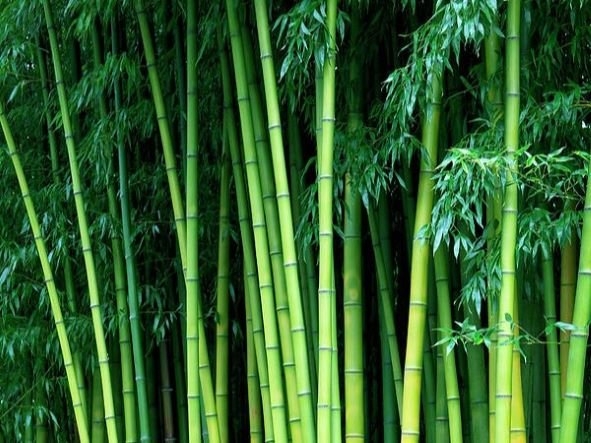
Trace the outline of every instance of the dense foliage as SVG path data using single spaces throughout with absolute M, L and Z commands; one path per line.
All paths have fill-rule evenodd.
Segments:
M 0 0 L 0 187 L 0 441 L 245 441 L 293 441 L 560 442 L 591 441 L 591 399 L 582 387 L 591 379 L 586 363 L 591 287 L 590 82 L 591 6 L 587 1 L 469 0 L 207 2 L 167 0 L 23 1 Z

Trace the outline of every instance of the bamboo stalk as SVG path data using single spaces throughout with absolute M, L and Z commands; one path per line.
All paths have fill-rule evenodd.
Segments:
M 266 350 L 266 357 L 257 356 L 257 360 L 266 358 L 268 362 L 268 376 L 273 429 L 273 436 L 277 442 L 287 442 L 287 413 L 285 409 L 284 392 L 281 370 L 281 360 L 275 310 L 271 269 L 269 261 L 269 251 L 258 166 L 256 162 L 255 142 L 252 116 L 249 101 L 249 91 L 245 66 L 244 53 L 235 3 L 231 0 L 226 0 L 226 7 L 234 66 L 236 87 L 245 157 L 244 161 L 248 185 L 248 194 L 250 198 L 250 209 L 253 227 L 243 228 L 242 220 L 248 220 L 243 210 L 241 217 L 241 233 L 245 242 L 246 230 L 252 229 L 256 256 L 256 273 L 253 267 L 246 271 L 252 282 L 258 271 L 258 283 L 259 291 L 253 288 L 248 290 L 251 295 L 260 292 L 260 299 Z M 232 152 L 232 164 L 240 161 L 240 153 Z M 259 377 L 263 376 L 259 365 Z M 252 302 L 253 314 L 256 306 Z M 250 259 L 248 265 L 254 265 Z M 236 147 L 237 143 L 230 144 Z
M 218 243 L 218 256 L 216 296 L 217 303 L 216 342 L 216 407 L 218 416 L 221 441 L 228 441 L 229 423 L 228 396 L 229 398 L 228 375 L 229 369 L 228 365 L 229 357 L 229 314 L 230 256 L 230 243 L 231 239 L 229 215 L 230 211 L 230 189 L 231 163 L 226 141 L 224 142 L 221 157 L 220 198 Z
M 137 437 L 137 424 L 139 423 L 139 436 L 141 442 L 149 442 L 153 438 L 149 424 L 149 415 L 147 385 L 144 357 L 143 335 L 140 314 L 137 274 L 137 269 L 135 259 L 135 253 L 132 246 L 132 227 L 128 177 L 127 157 L 123 143 L 121 133 L 118 129 L 115 133 L 118 157 L 119 192 L 123 240 L 123 246 L 127 283 L 127 297 L 133 359 L 133 372 L 135 376 L 135 391 L 130 394 L 137 396 L 137 413 L 126 409 L 126 441 L 135 441 Z M 118 81 L 113 84 L 114 108 L 116 119 L 120 115 L 122 104 L 121 85 Z M 115 55 L 120 53 L 118 37 L 118 19 L 112 21 L 111 28 L 111 37 L 112 51 Z
M 448 422 L 449 426 L 449 439 L 450 443 L 462 443 L 463 439 L 462 428 L 462 417 L 455 356 L 453 348 L 450 352 L 447 348 L 443 354 L 443 359 Z M 446 338 L 446 331 L 451 331 L 452 327 L 452 319 L 449 280 L 448 257 L 443 245 L 440 245 L 434 255 L 434 269 L 437 293 L 437 304 L 438 322 L 440 330 L 439 337 L 440 340 Z
M 322 139 L 317 148 L 319 162 L 317 184 L 318 182 L 319 230 L 319 277 L 318 300 L 319 326 L 319 361 L 317 415 L 317 441 L 322 442 L 333 441 L 333 435 L 337 431 L 332 429 L 331 408 L 334 390 L 338 389 L 339 381 L 333 377 L 333 337 L 337 327 L 333 320 L 333 307 L 336 296 L 334 284 L 333 217 L 333 162 L 335 118 L 335 77 L 337 0 L 328 0 L 326 4 L 326 28 L 328 43 L 323 69 Z
M 434 73 L 432 79 L 427 100 L 427 108 L 424 115 L 422 141 L 426 149 L 421 162 L 411 259 L 411 279 L 407 347 L 404 370 L 402 418 L 402 443 L 418 442 L 420 431 L 420 400 L 423 366 L 423 351 L 422 346 L 424 338 L 427 308 L 427 287 L 430 253 L 429 242 L 417 236 L 426 224 L 430 222 L 433 199 L 433 192 L 431 179 L 437 160 L 437 150 L 442 90 L 440 74 Z
M 187 0 L 187 136 L 186 159 L 187 170 L 186 187 L 186 226 L 187 236 L 185 245 L 180 244 L 180 248 L 186 248 L 186 292 L 187 388 L 189 432 L 189 442 L 201 442 L 201 417 L 199 372 L 200 358 L 199 346 L 201 341 L 205 341 L 205 336 L 200 336 L 199 322 L 202 322 L 200 284 L 199 280 L 198 247 L 199 216 L 198 211 L 198 129 L 197 50 L 197 0 Z M 213 433 L 208 422 L 208 433 Z
M 306 334 L 298 272 L 298 263 L 294 237 L 293 220 L 290 192 L 285 159 L 275 71 L 272 55 L 272 49 L 267 10 L 267 2 L 263 0 L 255 0 L 255 5 L 260 52 L 267 108 L 269 134 L 275 182 L 278 213 L 286 285 L 289 289 L 287 295 L 293 344 L 297 387 L 297 393 L 302 424 L 302 438 L 308 441 L 313 441 L 315 431 L 310 380 Z
M 76 153 L 76 147 L 72 132 L 67 96 L 64 84 L 56 30 L 54 26 L 49 0 L 44 0 L 43 5 L 50 44 L 63 125 L 69 160 L 72 184 L 87 279 L 93 327 L 96 343 L 103 395 L 105 420 L 109 442 L 118 442 L 111 380 L 105 336 L 100 303 L 100 298 L 95 265 L 92 251 L 84 200 L 82 193 L 81 178 Z
M 506 154 L 509 166 L 506 176 L 507 181 L 502 212 L 501 263 L 501 291 L 499 299 L 498 320 L 498 340 L 496 370 L 495 439 L 496 443 L 506 443 L 510 438 L 511 420 L 513 332 L 513 313 L 516 295 L 515 270 L 515 250 L 517 230 L 517 215 L 518 193 L 516 181 L 517 167 L 515 153 L 519 145 L 519 120 L 520 104 L 519 87 L 520 83 L 519 66 L 519 38 L 520 4 L 519 0 L 509 0 L 508 5 L 506 56 L 506 90 L 505 113 L 505 136 Z
M 558 443 L 560 435 L 561 399 L 561 377 L 558 344 L 558 335 L 556 330 L 553 326 L 547 333 L 546 353 L 548 370 L 548 388 L 550 399 L 550 424 L 552 443 Z M 547 323 L 551 325 L 557 321 L 555 301 L 554 266 L 551 250 L 543 250 L 542 262 L 542 266 L 544 302 L 544 313 Z

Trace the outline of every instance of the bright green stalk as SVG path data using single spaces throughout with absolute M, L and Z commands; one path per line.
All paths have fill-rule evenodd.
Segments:
M 186 250 L 186 293 L 187 389 L 189 432 L 189 442 L 201 442 L 200 384 L 199 379 L 199 345 L 200 337 L 198 324 L 202 321 L 201 316 L 198 253 L 198 237 L 199 223 L 198 216 L 198 122 L 197 69 L 197 0 L 188 0 L 187 5 L 187 157 L 186 199 L 187 213 L 187 242 L 184 246 Z M 205 336 L 201 336 L 201 340 L 205 340 Z
M 265 119 L 263 107 L 258 86 L 258 81 L 253 63 L 244 63 L 249 87 L 249 102 L 251 111 L 255 141 L 257 166 L 259 171 L 266 225 L 276 307 L 287 397 L 287 410 L 292 439 L 296 441 L 300 440 L 302 429 L 297 382 L 296 365 L 293 349 L 293 339 L 285 271 L 281 238 L 281 233 L 272 162 L 269 150 L 268 131 L 264 124 Z M 254 60 L 255 58 L 249 31 L 243 21 L 241 29 L 245 60 Z
M 552 443 L 558 443 L 560 436 L 561 396 L 561 380 L 557 331 L 553 326 L 547 333 L 547 340 L 546 351 L 548 370 L 548 387 L 550 398 L 550 420 Z M 547 323 L 551 325 L 557 321 L 555 301 L 554 268 L 552 255 L 551 251 L 543 250 L 542 267 L 544 302 L 544 313 Z
M 269 249 L 258 164 L 256 160 L 255 143 L 253 128 L 253 120 L 250 107 L 249 91 L 245 65 L 244 51 L 238 19 L 237 6 L 233 0 L 226 0 L 226 6 L 234 65 L 236 86 L 245 156 L 244 160 L 247 178 L 254 237 L 264 331 L 267 351 L 271 406 L 273 417 L 273 429 L 275 440 L 279 442 L 287 442 L 287 413 L 285 407 L 281 369 L 281 358 L 280 354 L 273 291 L 272 273 L 269 261 Z
M 177 171 L 169 120 L 166 109 L 158 72 L 156 68 L 156 61 L 154 47 L 150 31 L 144 0 L 136 0 L 136 13 L 140 28 L 148 72 L 163 151 L 168 182 L 171 199 L 175 221 L 180 254 L 184 273 L 185 271 L 187 250 L 185 217 Z
M 339 384 L 338 377 L 334 379 L 332 374 L 333 342 L 334 330 L 337 326 L 333 322 L 333 317 L 332 309 L 336 295 L 334 284 L 333 217 L 333 155 L 334 147 L 333 143 L 335 126 L 335 76 L 337 0 L 327 0 L 326 10 L 327 14 L 326 27 L 328 46 L 323 68 L 322 142 L 317 149 L 319 161 L 318 174 L 319 248 L 319 286 L 318 290 L 319 334 L 319 358 L 317 426 L 317 442 L 332 442 L 332 435 L 336 430 L 331 429 L 331 413 L 332 391 L 338 389 Z
M 302 438 L 311 442 L 314 438 L 315 432 L 307 349 L 306 334 L 298 274 L 298 263 L 294 237 L 293 220 L 282 133 L 275 70 L 272 55 L 272 50 L 267 11 L 267 5 L 265 0 L 256 0 L 255 5 L 257 21 L 257 25 L 267 108 L 270 141 L 274 172 L 284 268 L 287 291 L 295 364 L 297 387 L 302 425 Z
M 118 153 L 119 191 L 123 239 L 124 256 L 126 269 L 130 328 L 132 344 L 132 350 L 135 378 L 135 393 L 137 397 L 137 420 L 136 413 L 125 409 L 126 435 L 126 442 L 134 442 L 137 438 L 137 424 L 139 420 L 140 442 L 148 442 L 152 440 L 149 422 L 149 413 L 144 359 L 143 336 L 140 314 L 137 277 L 137 271 L 134 251 L 132 247 L 132 234 L 127 162 L 127 158 L 120 131 L 116 132 L 116 141 Z M 114 105 L 116 116 L 118 116 L 121 108 L 121 86 L 118 82 L 114 82 Z M 114 54 L 119 54 L 117 21 L 113 20 L 111 29 L 112 49 Z
M 560 443 L 568 443 L 577 441 L 581 405 L 583 397 L 583 387 L 585 367 L 585 359 L 589 330 L 589 323 L 591 316 L 591 300 L 588 295 L 591 291 L 591 180 L 588 178 L 584 207 L 582 233 L 580 243 L 579 267 L 576 288 L 576 292 L 572 323 L 574 327 L 570 339 L 566 383 L 562 414 L 560 437 Z M 588 170 L 591 171 L 591 163 Z
M 216 296 L 217 305 L 216 340 L 216 403 L 221 441 L 228 441 L 228 397 L 229 393 L 228 382 L 229 322 L 229 290 L 230 268 L 230 240 L 231 242 L 229 215 L 230 211 L 230 188 L 231 166 L 230 158 L 227 151 L 227 142 L 223 143 L 220 185 L 220 198 L 219 221 L 217 279 Z
M 443 360 L 445 376 L 445 390 L 447 401 L 447 412 L 449 427 L 449 439 L 450 443 L 462 443 L 463 439 L 462 430 L 462 422 L 459 390 L 458 385 L 456 364 L 454 350 L 449 351 L 446 349 L 443 355 Z M 437 302 L 438 322 L 440 330 L 440 340 L 444 340 L 447 331 L 451 331 L 452 327 L 452 322 L 451 303 L 449 291 L 449 279 L 448 260 L 446 252 L 442 244 L 434 253 L 434 268 L 437 292 Z
M 250 224 L 251 219 L 248 206 L 248 198 L 242 164 L 232 102 L 228 57 L 220 42 L 220 61 L 224 100 L 224 124 L 231 157 L 233 172 L 244 261 L 245 284 L 249 288 L 244 292 L 249 298 L 250 313 L 252 318 L 253 338 L 255 349 L 263 413 L 265 437 L 269 440 L 273 440 L 274 432 L 273 428 L 274 416 L 272 412 L 269 373 L 264 331 L 265 325 L 265 320 L 262 315 L 261 299 L 257 274 L 255 254 L 255 245 L 252 228 Z M 268 363 L 280 364 L 273 355 Z M 273 312 L 274 306 L 269 308 Z M 280 373 L 280 365 L 277 372 Z
M 506 175 L 507 181 L 502 212 L 501 263 L 501 290 L 499 298 L 497 363 L 496 370 L 495 438 L 497 443 L 505 443 L 510 440 L 511 422 L 513 327 L 513 313 L 516 293 L 515 274 L 515 260 L 517 221 L 518 189 L 515 181 L 518 170 L 515 153 L 519 146 L 520 81 L 519 77 L 520 63 L 519 42 L 520 0 L 509 0 L 508 5 L 506 55 L 506 90 L 505 113 L 505 142 L 509 169 Z
M 15 171 L 31 228 L 43 272 L 44 279 L 47 290 L 64 364 L 78 432 L 78 437 L 82 443 L 89 443 L 89 433 L 85 405 L 82 405 L 79 388 L 80 384 L 78 380 L 72 357 L 70 345 L 65 326 L 58 295 L 50 265 L 47 251 L 27 182 L 16 146 L 2 103 L 0 103 L 0 121 L 8 149 L 8 153 L 11 158 Z
M 441 78 L 434 72 L 432 83 L 429 87 L 428 102 L 423 124 L 422 142 L 426 150 L 421 162 L 416 211 L 411 263 L 410 305 L 409 310 L 408 333 L 404 374 L 404 387 L 402 413 L 402 443 L 419 442 L 420 426 L 420 406 L 423 360 L 423 343 L 425 331 L 427 304 L 427 288 L 430 253 L 429 242 L 418 236 L 424 226 L 430 222 L 433 203 L 432 175 L 437 161 L 437 152 L 441 99 Z
M 139 23 L 152 93 L 164 155 L 170 194 L 172 203 L 181 262 L 186 281 L 191 287 L 195 285 L 199 289 L 198 278 L 193 269 L 191 275 L 187 275 L 187 250 L 196 249 L 196 241 L 191 242 L 192 247 L 187 249 L 187 228 L 185 222 L 185 216 L 180 189 L 169 121 L 156 65 L 155 51 L 150 33 L 146 9 L 143 0 L 136 0 L 136 15 Z M 207 349 L 207 344 L 205 340 L 198 340 L 199 378 L 202 390 L 203 405 L 207 422 L 209 437 L 211 441 L 218 441 L 219 437 L 215 399 Z M 205 337 L 205 332 L 203 322 L 199 320 L 195 323 L 187 320 L 187 328 L 190 324 L 196 324 L 198 329 L 197 335 Z M 193 298 L 187 293 L 187 303 L 200 303 L 199 294 Z M 187 306 L 187 313 L 193 317 L 197 312 L 197 319 L 201 319 L 199 310 L 192 309 Z M 188 341 L 194 341 L 196 336 L 190 329 L 187 331 Z M 196 208 L 190 208 L 189 221 L 194 217 Z M 197 362 L 196 358 L 190 360 L 187 349 L 187 361 Z M 189 95 L 192 88 L 187 87 Z M 189 122 L 187 126 L 190 131 L 191 124 Z M 193 391 L 187 386 L 188 393 Z
M 262 424 L 262 417 L 261 394 L 259 388 L 260 384 L 258 375 L 256 353 L 254 342 L 253 323 L 250 302 L 251 296 L 248 292 L 248 284 L 244 284 L 245 298 L 246 324 L 247 380 L 249 418 L 250 443 L 262 443 L 264 440 L 264 436 Z M 244 271 L 244 281 L 247 282 L 248 277 Z
M 45 115 L 49 148 L 50 148 L 50 154 L 53 180 L 56 185 L 59 184 L 59 160 L 57 150 L 57 142 L 54 131 L 51 128 L 51 118 L 49 110 L 49 90 L 48 77 L 45 57 L 40 42 L 40 37 L 36 36 L 37 54 L 37 58 L 43 98 L 45 109 Z M 66 296 L 69 308 L 72 313 L 76 312 L 74 280 L 69 254 L 63 259 L 64 267 L 64 277 L 66 288 Z M 78 388 L 82 405 L 85 410 L 87 405 L 86 394 L 86 387 L 84 381 L 83 371 L 80 353 L 75 351 L 72 356 L 73 363 L 79 385 Z M 87 416 L 87 411 L 84 415 Z
M 109 442 L 118 442 L 113 397 L 107 350 L 101 312 L 98 285 L 85 210 L 75 144 L 73 137 L 69 114 L 68 102 L 64 85 L 57 36 L 52 17 L 49 0 L 44 0 L 43 4 L 53 60 L 62 119 L 69 159 L 72 183 L 82 247 L 86 271 L 92 319 L 95 338 L 103 392 L 105 420 Z

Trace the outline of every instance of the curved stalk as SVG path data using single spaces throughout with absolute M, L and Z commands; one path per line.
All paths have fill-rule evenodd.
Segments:
M 53 61 L 62 119 L 68 153 L 74 198 L 86 271 L 93 327 L 96 343 L 103 395 L 105 420 L 109 442 L 113 443 L 118 441 L 111 380 L 105 336 L 100 303 L 99 291 L 86 214 L 82 192 L 81 180 L 69 113 L 67 96 L 64 84 L 56 30 L 54 26 L 49 0 L 44 0 L 43 5 Z
M 40 227 L 36 211 L 30 193 L 27 181 L 11 130 L 2 105 L 0 102 L 0 124 L 2 128 L 8 149 L 8 153 L 12 161 L 25 207 L 41 265 L 50 303 L 52 313 L 65 369 L 77 427 L 78 437 L 82 443 L 89 443 L 90 439 L 85 405 L 82 405 L 79 388 L 80 384 L 78 380 L 72 357 L 70 344 L 67 334 L 61 309 L 57 290 L 50 265 L 47 251 Z

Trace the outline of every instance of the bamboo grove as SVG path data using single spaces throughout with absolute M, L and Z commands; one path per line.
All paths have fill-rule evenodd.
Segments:
M 533 442 L 570 443 L 591 441 L 591 371 L 586 363 L 591 312 L 591 139 L 588 126 L 591 107 L 591 5 L 583 0 L 402 0 L 398 1 L 334 0 L 198 2 L 194 0 L 4 1 L 0 1 L 0 186 L 0 442 L 342 442 Z

